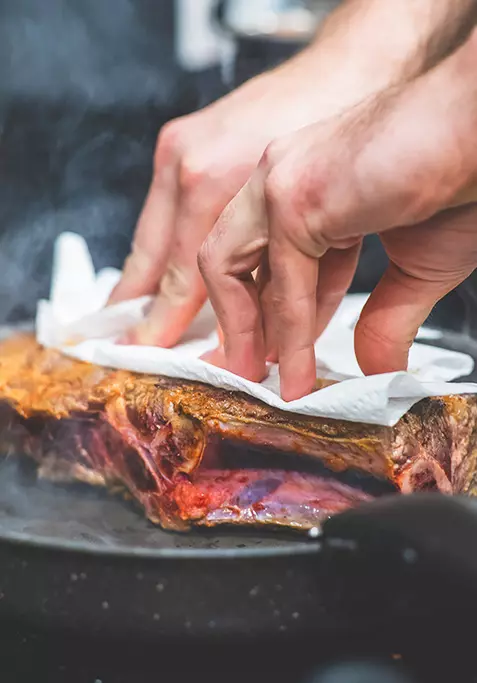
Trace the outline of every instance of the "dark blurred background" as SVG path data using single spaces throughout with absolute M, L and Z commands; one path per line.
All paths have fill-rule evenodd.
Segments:
M 168 119 L 198 106 L 193 79 L 178 66 L 175 56 L 173 0 L 4 0 L 0 0 L 0 319 L 21 319 L 33 315 L 37 298 L 48 293 L 53 239 L 64 230 L 79 232 L 87 238 L 97 265 L 121 265 L 128 249 L 134 225 L 144 197 L 150 175 L 151 157 L 158 129 Z
M 79 232 L 87 238 L 97 266 L 122 266 L 147 188 L 157 131 L 169 119 L 202 106 L 251 76 L 282 61 L 302 47 L 339 0 L 104 0 L 0 0 L 0 323 L 33 317 L 38 298 L 48 295 L 53 239 L 64 230 Z M 353 290 L 368 291 L 378 279 L 386 262 L 377 239 L 367 240 Z M 436 310 L 437 321 L 453 328 L 460 327 L 464 308 L 460 296 L 452 295 L 450 302 Z

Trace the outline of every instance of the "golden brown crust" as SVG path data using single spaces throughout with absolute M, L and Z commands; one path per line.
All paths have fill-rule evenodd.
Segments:
M 410 478 L 417 461 L 431 460 L 434 471 L 439 471 L 441 478 L 463 490 L 471 478 L 468 465 L 470 450 L 474 454 L 477 417 L 477 396 L 455 396 L 423 400 L 411 409 L 394 428 L 304 416 L 274 409 L 247 395 L 197 383 L 103 368 L 71 359 L 53 350 L 41 348 L 32 335 L 21 335 L 0 344 L 0 399 L 9 403 L 24 417 L 42 415 L 59 419 L 86 412 L 103 413 L 119 432 L 126 434 L 128 443 L 145 438 L 150 440 L 160 425 L 169 425 L 173 439 L 181 437 L 174 450 L 182 455 L 180 469 L 190 473 L 200 462 L 208 433 L 214 432 L 226 437 L 318 458 L 334 471 L 357 468 L 402 485 L 405 477 Z
M 351 467 L 360 467 L 361 463 L 378 477 L 392 478 L 393 469 L 390 444 L 393 430 L 381 427 L 302 416 L 275 409 L 244 394 L 224 390 L 198 383 L 113 370 L 70 359 L 53 350 L 41 348 L 32 335 L 21 335 L 0 344 L 0 400 L 6 400 L 23 416 L 43 415 L 58 418 L 67 418 L 79 412 L 105 410 L 110 413 L 119 402 L 124 402 L 135 428 L 147 435 L 156 419 L 169 423 L 174 433 L 191 434 L 214 432 L 231 438 L 318 457 L 331 468 L 338 471 Z M 196 449 L 192 449 L 196 464 L 200 461 Z
M 0 396 L 14 405 L 19 412 L 26 417 L 38 413 L 43 413 L 60 418 L 65 417 L 76 411 L 86 411 L 91 404 L 104 402 L 107 394 L 121 389 L 123 381 L 119 373 L 114 373 L 110 370 L 72 360 L 53 350 L 41 348 L 32 335 L 19 335 L 0 344 Z
M 108 369 L 71 359 L 54 350 L 40 347 L 32 335 L 20 335 L 0 344 L 0 397 L 16 405 L 25 416 L 37 413 L 66 417 L 76 411 L 83 411 L 97 404 L 103 404 L 113 395 L 124 395 L 126 400 L 136 404 L 151 405 L 151 398 L 159 393 L 166 396 L 175 410 L 192 416 L 206 423 L 220 422 L 225 416 L 232 421 L 236 418 L 240 423 L 265 423 L 331 438 L 355 439 L 363 438 L 382 437 L 382 428 L 366 424 L 365 435 L 362 424 L 349 422 L 328 420 L 294 414 L 272 408 L 253 398 L 237 392 L 228 391 L 198 383 Z

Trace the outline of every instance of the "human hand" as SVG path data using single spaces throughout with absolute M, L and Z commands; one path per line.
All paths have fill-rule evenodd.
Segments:
M 224 335 L 224 348 L 214 361 L 256 382 L 264 378 L 266 358 L 280 362 L 281 389 L 284 400 L 292 400 L 312 391 L 315 383 L 314 343 L 327 324 L 347 290 L 354 273 L 363 235 L 379 233 L 391 264 L 364 309 L 355 332 L 356 355 L 365 374 L 406 369 L 408 352 L 416 333 L 436 302 L 461 282 L 477 267 L 476 205 L 442 212 L 477 180 L 477 84 L 474 77 L 476 43 L 475 38 L 436 69 L 404 88 L 382 95 L 328 122 L 316 124 L 271 143 L 252 177 L 225 210 L 199 253 L 200 266 Z
M 128 334 L 128 340 L 134 343 L 170 346 L 177 342 L 207 298 L 206 289 L 197 267 L 197 255 L 201 245 L 223 209 L 249 177 L 269 141 L 274 137 L 299 128 L 315 118 L 316 97 L 311 97 L 301 82 L 306 73 L 296 74 L 291 64 L 284 69 L 259 77 L 217 103 L 201 111 L 170 123 L 160 132 L 154 162 L 154 177 L 136 231 L 132 252 L 126 263 L 121 280 L 109 303 L 159 292 L 146 321 Z
M 157 295 L 146 321 L 130 333 L 125 341 L 166 346 L 176 343 L 205 301 L 206 291 L 196 263 L 198 250 L 223 209 L 248 179 L 269 142 L 311 123 L 332 116 L 381 89 L 411 79 L 429 67 L 464 37 L 463 25 L 468 22 L 473 0 L 428 0 L 419 3 L 409 0 L 398 4 L 381 0 L 348 0 L 329 18 L 313 45 L 288 63 L 247 83 L 235 92 L 202 111 L 170 123 L 160 133 L 154 160 L 154 175 L 147 199 L 136 230 L 132 252 L 126 263 L 121 281 L 111 297 L 110 303 L 148 294 Z

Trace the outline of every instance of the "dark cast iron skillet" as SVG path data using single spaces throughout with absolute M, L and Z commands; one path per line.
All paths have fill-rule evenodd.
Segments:
M 474 582 L 468 578 L 477 574 L 477 516 L 472 502 L 435 495 L 411 497 L 392 496 L 329 520 L 318 540 L 280 533 L 222 531 L 176 534 L 165 532 L 148 523 L 137 509 L 118 497 L 84 486 L 61 487 L 36 480 L 32 466 L 12 454 L 0 465 L 0 621 L 103 638 L 147 641 L 174 638 L 267 638 L 303 641 L 311 637 L 317 650 L 334 639 L 374 633 L 373 637 L 408 638 L 425 622 L 431 628 L 473 606 Z M 438 343 L 477 355 L 475 341 L 452 332 Z M 452 524 L 441 523 L 452 518 Z

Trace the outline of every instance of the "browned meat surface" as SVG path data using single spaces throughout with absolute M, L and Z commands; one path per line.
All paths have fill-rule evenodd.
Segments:
M 77 480 L 111 487 L 119 483 L 126 486 L 151 520 L 171 529 L 185 529 L 193 525 L 239 524 L 272 525 L 309 529 L 331 514 L 369 499 L 368 494 L 327 477 L 322 478 L 306 472 L 275 469 L 222 469 L 213 447 L 219 437 L 289 452 L 321 461 L 331 471 L 358 470 L 387 481 L 404 491 L 436 489 L 445 493 L 475 491 L 477 399 L 472 396 L 426 399 L 413 408 L 394 428 L 390 428 L 299 416 L 273 409 L 247 396 L 195 383 L 110 370 L 68 359 L 53 351 L 40 348 L 31 336 L 21 336 L 0 344 L 0 388 L 1 414 L 0 451 L 26 452 L 38 462 L 40 476 L 63 482 Z M 300 470 L 302 458 L 295 458 L 296 470 Z

